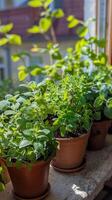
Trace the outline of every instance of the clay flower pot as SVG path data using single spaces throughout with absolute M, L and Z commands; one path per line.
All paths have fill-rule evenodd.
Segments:
M 57 151 L 56 156 L 53 160 L 52 162 L 52 166 L 59 171 L 66 172 L 71 172 L 78 168 L 83 162 L 84 160 L 86 149 L 88 141 L 89 134 L 84 134 L 78 137 L 72 138 L 57 138 L 57 140 L 59 143 L 59 149 Z
M 111 125 L 111 120 L 104 120 L 106 121 L 94 122 L 92 126 L 90 135 L 88 143 L 88 149 L 91 150 L 101 150 L 105 145 L 106 135 L 108 134 L 109 128 Z
M 49 168 L 50 160 L 46 161 L 38 161 L 37 163 L 33 164 L 31 168 L 30 167 L 29 169 L 27 165 L 23 165 L 19 168 L 18 168 L 13 165 L 12 167 L 8 167 L 8 170 L 10 175 L 14 190 L 14 194 L 17 200 L 18 199 L 30 199 L 46 197 L 48 194 L 49 186 L 48 182 Z

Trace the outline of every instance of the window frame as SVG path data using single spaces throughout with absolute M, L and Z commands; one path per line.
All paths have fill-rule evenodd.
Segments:
M 108 63 L 111 64 L 112 64 L 112 0 L 107 0 L 107 16 L 106 31 L 107 29 L 106 34 L 106 51 L 108 59 Z

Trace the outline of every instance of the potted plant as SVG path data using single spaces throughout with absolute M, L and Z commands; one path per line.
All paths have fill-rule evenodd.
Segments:
M 43 119 L 45 107 L 45 101 L 43 104 L 41 100 L 42 98 L 40 94 L 40 96 L 35 92 L 26 92 L 21 95 L 20 94 L 12 95 L 7 95 L 4 100 L 0 102 L 0 113 L 1 111 L 0 120 L 0 156 L 6 165 L 9 172 L 14 189 L 14 196 L 19 199 L 44 198 L 48 194 L 49 190 L 48 178 L 49 170 L 49 165 L 52 158 L 55 154 L 57 143 L 50 130 L 46 129 Z
M 102 71 L 103 72 L 99 72 L 95 77 L 95 78 L 92 90 L 92 94 L 94 102 L 93 101 L 93 106 L 94 122 L 92 127 L 88 145 L 88 148 L 92 150 L 99 150 L 103 148 L 105 144 L 105 139 L 111 125 L 112 115 L 112 92 L 111 79 L 106 77 L 108 73 L 106 71 L 106 73 Z
M 89 135 L 89 131 L 91 126 L 92 120 L 92 114 L 91 109 L 89 105 L 86 100 L 87 93 L 90 91 L 88 91 L 88 87 L 86 84 L 86 80 L 84 76 L 80 77 L 80 79 L 76 76 L 67 76 L 62 80 L 57 83 L 58 84 L 50 83 L 51 84 L 47 88 L 45 95 L 46 95 L 46 101 L 49 102 L 50 107 L 54 108 L 52 113 L 46 120 L 46 124 L 47 124 L 52 127 L 51 128 L 55 135 L 57 142 L 58 140 L 59 146 L 56 155 L 52 162 L 52 166 L 57 170 L 61 172 L 74 172 L 79 170 L 83 168 L 85 163 L 85 156 Z

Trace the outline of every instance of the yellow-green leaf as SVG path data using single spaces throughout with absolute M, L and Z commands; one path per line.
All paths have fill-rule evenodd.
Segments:
M 7 33 L 12 30 L 13 26 L 13 25 L 14 24 L 10 23 L 6 25 L 1 25 L 0 28 L 0 33 Z
M 10 44 L 17 45 L 21 45 L 22 44 L 22 40 L 20 35 L 14 34 L 10 34 L 12 35 L 7 35 L 7 37 L 9 41 Z
M 22 71 L 19 71 L 18 76 L 19 80 L 21 81 L 25 80 L 28 75 L 24 70 L 20 70 Z
M 38 25 L 37 27 L 36 25 L 28 29 L 28 32 L 31 33 L 40 33 L 40 29 Z
M 28 2 L 28 5 L 32 7 L 41 7 L 42 5 L 42 1 L 40 0 L 32 0 Z
M 72 16 L 68 18 L 69 24 L 68 23 L 68 28 L 72 28 L 76 27 L 79 23 L 79 20 Z
M 4 191 L 5 190 L 5 186 L 1 181 L 0 183 L 0 192 Z
M 12 61 L 14 62 L 18 62 L 20 60 L 20 56 L 19 56 L 16 54 L 15 54 L 11 56 Z
M 7 38 L 4 38 L 0 39 L 0 46 L 2 46 L 6 44 L 7 44 L 8 40 Z
M 50 28 L 52 24 L 51 20 L 46 18 L 41 18 L 39 24 L 39 26 L 42 32 L 47 32 Z
M 58 18 L 62 18 L 64 15 L 64 13 L 62 9 L 58 9 L 56 10 L 52 13 L 52 15 L 53 17 Z
M 41 68 L 36 68 L 32 70 L 31 73 L 32 76 L 35 76 L 40 74 L 42 70 Z
M 18 65 L 18 70 L 22 71 L 23 70 L 24 71 L 26 67 L 24 65 L 20 65 L 19 67 Z
M 77 29 L 77 34 L 81 37 L 85 37 L 87 35 L 88 31 L 88 27 L 84 26 L 81 27 Z

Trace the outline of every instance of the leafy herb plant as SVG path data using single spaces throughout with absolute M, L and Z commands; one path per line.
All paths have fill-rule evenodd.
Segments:
M 50 131 L 51 130 L 46 129 L 43 118 L 44 114 L 45 116 L 45 112 L 44 108 L 46 107 L 45 102 L 43 103 L 40 98 L 38 94 L 30 91 L 31 92 L 27 92 L 22 95 L 18 94 L 14 96 L 12 95 L 7 95 L 5 99 L 4 100 L 0 102 L 0 113 L 1 111 L 0 120 L 0 157 L 4 159 L 8 165 L 15 163 L 18 165 L 25 164 L 29 165 L 38 161 L 39 160 L 45 160 L 47 159 L 54 154 L 56 150 L 57 144 L 53 135 Z

